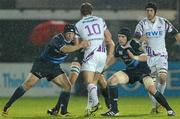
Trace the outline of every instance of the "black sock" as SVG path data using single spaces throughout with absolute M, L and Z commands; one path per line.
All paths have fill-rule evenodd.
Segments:
M 64 92 L 62 93 L 63 97 L 62 95 L 62 101 L 61 114 L 63 114 L 67 113 L 67 109 L 70 97 L 70 92 Z
M 168 112 L 168 110 L 172 110 L 172 109 L 169 105 L 165 98 L 161 93 L 157 91 L 154 96 L 155 98 L 158 102 L 159 103 L 164 107 L 165 107 Z
M 109 91 L 111 104 L 110 104 L 112 112 L 113 111 L 118 111 L 118 86 L 109 86 Z
M 70 92 L 63 92 L 65 91 L 61 92 L 60 96 L 59 97 L 58 101 L 55 107 L 55 110 L 59 111 L 61 106 L 61 113 L 66 113 L 67 112 L 67 108 L 70 96 Z
M 58 101 L 55 107 L 53 108 L 58 111 L 59 111 L 62 103 L 62 99 L 63 95 L 61 94 L 64 92 L 61 92 L 59 97 L 58 100 Z
M 24 96 L 22 95 L 26 92 L 22 86 L 19 86 L 15 91 L 9 100 L 6 104 L 5 107 L 7 109 L 3 110 L 6 111 L 16 100 L 22 96 Z
M 107 108 L 110 108 L 110 101 L 108 88 L 106 87 L 105 89 L 101 89 L 102 96 L 104 97 L 105 103 Z

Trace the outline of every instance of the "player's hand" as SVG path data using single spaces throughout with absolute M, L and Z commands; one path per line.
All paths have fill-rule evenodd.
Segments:
M 80 43 L 81 48 L 86 48 L 90 46 L 91 45 L 90 41 L 86 40 L 82 40 Z
M 139 41 L 142 43 L 146 43 L 148 40 L 147 36 L 143 35 L 143 37 L 142 35 Z
M 133 59 L 134 58 L 134 54 L 129 50 L 127 50 L 127 52 L 130 58 Z

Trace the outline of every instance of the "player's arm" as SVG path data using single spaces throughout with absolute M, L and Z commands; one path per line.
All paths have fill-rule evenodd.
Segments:
M 136 55 L 135 55 L 129 50 L 127 50 L 128 54 L 130 58 L 136 60 L 141 61 L 144 62 L 142 61 L 147 61 L 148 57 L 146 54 Z
M 109 30 L 107 28 L 104 33 L 106 46 L 107 46 L 108 51 L 107 55 L 108 53 L 107 59 L 107 63 L 113 56 L 115 45 L 112 39 L 112 36 Z
M 175 35 L 175 39 L 179 42 L 180 42 L 180 33 L 178 33 Z
M 78 45 L 80 43 L 80 39 L 78 38 L 74 38 L 74 40 L 72 41 L 74 45 Z
M 180 42 L 180 34 L 178 30 L 166 19 L 164 19 L 165 21 L 165 25 L 166 31 L 171 33 L 172 35 L 173 36 L 174 36 L 176 40 Z
M 144 30 L 142 26 L 143 26 L 143 22 L 141 20 L 137 25 L 135 30 L 134 37 L 135 39 L 141 43 L 146 43 L 148 40 L 147 36 L 144 34 L 143 33 Z
M 89 47 L 90 46 L 90 42 L 86 40 L 82 40 L 79 44 L 75 45 L 65 45 L 59 49 L 61 50 L 59 51 L 66 53 L 73 52 L 79 49 Z

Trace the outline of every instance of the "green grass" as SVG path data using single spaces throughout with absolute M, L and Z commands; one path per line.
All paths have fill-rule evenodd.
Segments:
M 114 118 L 123 119 L 170 119 L 168 118 L 175 119 L 180 119 L 180 97 L 169 97 L 168 100 L 174 109 L 176 113 L 176 117 L 169 117 L 166 115 L 166 111 L 164 109 L 164 112 L 156 115 L 153 115 L 149 114 L 151 107 L 151 103 L 148 97 L 119 97 L 119 108 L 121 116 L 119 117 L 104 117 L 100 116 L 100 113 L 107 111 L 105 107 L 102 97 L 100 99 L 103 109 L 98 111 L 96 115 L 96 116 L 89 118 L 102 119 L 116 119 Z M 61 117 L 53 117 L 46 114 L 47 109 L 51 108 L 56 103 L 57 99 L 57 97 L 45 97 L 41 98 L 22 98 L 16 102 L 14 104 L 10 109 L 9 112 L 9 116 L 5 117 L 0 116 L 0 119 L 46 119 L 63 118 Z M 75 118 L 76 119 L 89 119 L 84 117 L 83 118 L 84 111 L 86 104 L 86 97 L 80 97 L 72 96 L 70 100 L 69 107 L 69 112 L 70 112 L 77 116 L 71 117 L 71 119 Z M 0 98 L 0 108 L 2 109 L 4 104 L 7 100 L 7 98 Z

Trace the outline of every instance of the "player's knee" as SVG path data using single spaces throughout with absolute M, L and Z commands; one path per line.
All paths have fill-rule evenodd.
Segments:
M 160 83 L 163 84 L 166 82 L 167 78 L 167 73 L 163 72 L 161 72 L 158 74 L 159 80 L 160 78 Z
M 97 78 L 98 82 L 99 85 L 101 89 L 105 89 L 107 87 L 107 83 L 106 79 L 105 79 L 103 74 L 98 74 L 96 78 Z
M 129 82 L 129 78 L 127 74 L 121 71 L 120 71 L 118 72 L 117 72 L 114 74 L 113 75 L 108 82 L 108 85 L 114 85 L 123 84 L 127 84 Z
M 113 86 L 114 86 L 118 84 L 117 79 L 113 76 L 111 77 L 107 80 L 108 85 Z
M 62 87 L 64 87 L 64 91 L 68 91 L 66 92 L 71 91 L 72 86 L 70 82 L 66 82 L 66 84 Z
M 79 75 L 81 66 L 79 62 L 72 62 L 71 67 L 71 73 L 76 74 L 78 76 Z
M 154 81 L 152 80 L 154 79 L 149 76 L 147 76 L 143 78 L 143 82 L 145 87 L 151 94 L 155 94 L 156 90 Z
M 33 86 L 34 85 L 29 82 L 26 82 L 22 84 L 23 87 L 26 91 L 32 88 Z
M 127 74 L 121 71 L 117 72 L 114 74 L 114 78 L 115 76 L 117 81 L 115 81 L 119 84 L 127 84 L 129 82 L 129 78 Z

